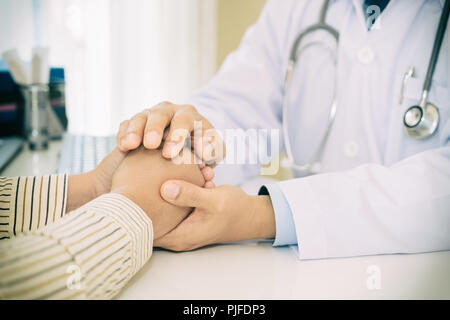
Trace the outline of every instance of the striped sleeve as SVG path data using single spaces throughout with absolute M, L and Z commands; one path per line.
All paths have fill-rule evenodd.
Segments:
M 12 178 L 0 177 L 0 240 L 8 239 L 26 231 L 33 231 L 56 222 L 64 216 L 65 212 L 67 193 L 67 182 L 68 176 L 64 174 L 54 175 L 50 175 L 30 177 L 16 177 Z
M 12 239 L 0 242 L 0 297 L 6 299 L 108 299 L 114 297 L 130 279 L 149 259 L 152 253 L 153 235 L 152 222 L 140 207 L 122 195 L 109 193 L 93 200 L 48 226 L 34 231 L 24 233 Z

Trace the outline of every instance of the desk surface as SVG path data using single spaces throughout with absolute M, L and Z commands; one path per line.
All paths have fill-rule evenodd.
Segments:
M 384 255 L 350 258 L 300 261 L 293 250 L 287 247 L 273 248 L 269 242 L 249 242 L 245 243 L 220 245 L 207 247 L 190 252 L 177 253 L 160 250 L 155 250 L 151 260 L 127 285 L 117 298 L 121 299 L 450 299 L 450 252 L 442 252 L 406 255 Z M 7 176 L 48 174 L 56 171 L 58 164 L 58 157 L 61 142 L 52 142 L 48 151 L 32 152 L 25 148 L 18 156 L 1 174 Z M 380 289 L 371 289 L 370 282 L 378 275 Z
M 0 174 L 3 176 L 14 176 L 51 174 L 57 172 L 59 161 L 59 154 L 62 143 L 61 141 L 51 141 L 49 149 L 40 151 L 31 151 L 26 143 L 25 144 L 20 152 L 14 159 Z
M 290 247 L 273 248 L 270 243 L 255 243 L 220 245 L 196 250 L 192 252 L 176 253 L 159 250 L 155 251 L 150 261 L 131 281 L 118 297 L 120 299 L 436 299 L 450 299 L 450 252 L 444 252 L 408 255 L 386 255 L 339 259 L 299 261 Z M 373 265 L 379 270 L 380 289 L 366 286 L 371 279 Z

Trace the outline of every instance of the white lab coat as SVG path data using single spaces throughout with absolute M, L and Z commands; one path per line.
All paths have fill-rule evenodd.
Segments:
M 391 0 L 379 19 L 380 29 L 367 30 L 360 0 L 338 0 L 330 2 L 326 21 L 341 32 L 338 50 L 337 91 L 338 109 L 322 162 L 323 174 L 290 180 L 279 183 L 294 216 L 300 258 L 307 259 L 393 253 L 405 253 L 450 250 L 450 63 L 449 58 L 450 38 L 448 29 L 444 38 L 430 93 L 429 100 L 438 106 L 440 113 L 440 125 L 436 134 L 427 140 L 413 140 L 407 137 L 401 120 L 407 107 L 418 103 L 444 0 Z M 247 31 L 238 49 L 228 56 L 216 77 L 189 100 L 222 132 L 228 128 L 258 128 L 281 129 L 281 105 L 283 94 L 283 83 L 290 50 L 296 36 L 306 27 L 317 22 L 322 1 L 274 0 L 267 3 L 256 25 Z M 332 88 L 327 73 L 327 64 L 321 65 L 321 49 L 312 49 L 302 60 L 300 76 L 292 85 L 297 87 L 289 107 L 289 126 L 294 155 L 297 163 L 301 164 L 308 160 L 324 130 L 329 112 L 329 99 Z M 225 165 L 217 168 L 218 181 L 236 184 L 258 174 L 258 165 Z M 410 65 L 415 66 L 415 75 L 407 84 L 402 105 L 399 100 L 402 77 Z M 311 39 L 329 42 L 329 36 L 317 32 Z

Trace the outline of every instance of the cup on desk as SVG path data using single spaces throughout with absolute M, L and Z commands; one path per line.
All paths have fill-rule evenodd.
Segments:
M 49 94 L 49 86 L 44 84 L 31 84 L 29 85 L 21 85 L 20 87 L 24 100 L 24 110 L 25 114 L 24 121 L 24 135 L 27 139 L 31 150 L 42 150 L 48 148 L 49 138 L 49 116 L 48 111 L 50 107 Z

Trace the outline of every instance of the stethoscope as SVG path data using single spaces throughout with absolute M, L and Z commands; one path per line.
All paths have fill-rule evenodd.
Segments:
M 329 0 L 325 0 L 321 9 L 318 23 L 311 25 L 298 35 L 293 44 L 291 51 L 284 84 L 284 95 L 282 105 L 282 126 L 286 151 L 286 157 L 283 162 L 283 166 L 293 169 L 297 173 L 304 175 L 318 174 L 321 170 L 321 159 L 333 124 L 335 119 L 337 108 L 336 93 L 334 91 L 329 113 L 326 130 L 312 156 L 308 162 L 303 165 L 296 164 L 294 160 L 289 134 L 288 125 L 288 99 L 291 79 L 297 62 L 306 49 L 316 45 L 324 46 L 329 50 L 331 49 L 320 42 L 312 42 L 300 48 L 300 45 L 305 36 L 315 31 L 322 30 L 330 34 L 336 42 L 336 48 L 339 41 L 339 32 L 334 28 L 326 23 L 325 21 Z M 417 139 L 424 139 L 433 135 L 438 128 L 440 116 L 437 106 L 428 101 L 429 92 L 443 39 L 447 25 L 450 9 L 450 0 L 446 0 L 444 6 L 439 23 L 422 91 L 421 99 L 418 105 L 411 106 L 405 112 L 403 118 L 403 123 L 407 134 L 410 138 Z M 337 64 L 337 53 L 335 53 L 333 59 L 335 68 Z

